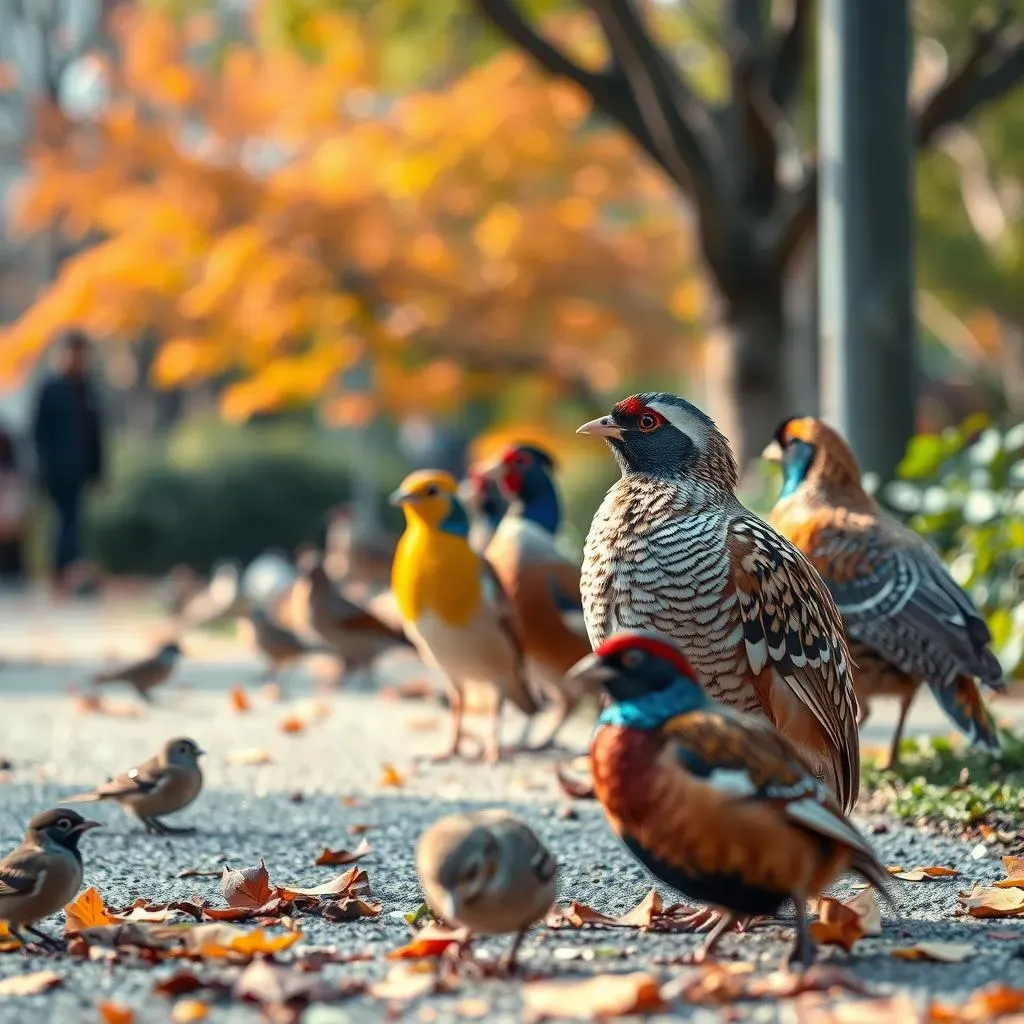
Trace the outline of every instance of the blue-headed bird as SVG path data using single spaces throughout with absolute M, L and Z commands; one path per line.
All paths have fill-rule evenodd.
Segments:
M 794 746 L 766 721 L 717 704 L 708 697 L 688 660 L 670 639 L 657 633 L 629 632 L 612 635 L 574 669 L 573 674 L 604 687 L 611 702 L 601 713 L 590 751 L 595 792 L 615 833 L 653 876 L 688 897 L 718 908 L 721 915 L 699 956 L 708 956 L 733 921 L 774 913 L 789 898 L 796 906 L 797 941 L 790 961 L 810 965 L 815 952 L 805 917 L 805 902 L 819 895 L 847 870 L 861 875 L 889 900 L 889 876 L 867 841 L 848 820 L 836 799 L 813 774 Z M 707 913 L 693 916 L 692 925 L 706 924 Z
M 463 710 L 467 699 L 488 704 L 493 725 L 485 749 L 489 760 L 500 758 L 501 710 L 507 698 L 529 717 L 539 709 L 527 681 L 523 653 L 517 637 L 508 600 L 490 564 L 469 546 L 469 519 L 457 495 L 458 483 L 450 473 L 425 469 L 409 475 L 391 497 L 392 503 L 403 508 L 407 525 L 396 550 L 392 574 L 392 586 L 406 632 L 424 659 L 435 665 L 449 678 L 453 738 L 439 759 L 456 756 L 463 740 Z
M 583 618 L 580 591 L 580 568 L 559 551 L 555 538 L 561 522 L 560 501 L 553 476 L 555 463 L 548 453 L 531 445 L 509 447 L 486 472 L 498 481 L 509 505 L 486 550 L 486 557 L 493 566 L 511 602 L 516 627 L 526 658 L 531 681 L 558 707 L 556 719 L 549 736 L 535 750 L 550 745 L 583 696 L 583 690 L 567 677 L 568 670 L 591 650 Z

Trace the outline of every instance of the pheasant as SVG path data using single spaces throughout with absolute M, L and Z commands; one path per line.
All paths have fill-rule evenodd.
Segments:
M 736 497 L 737 465 L 727 441 L 707 415 L 682 398 L 664 393 L 634 395 L 616 404 L 609 415 L 582 425 L 578 432 L 605 438 L 622 471 L 595 515 L 585 544 L 581 589 L 587 630 L 593 647 L 620 630 L 656 629 L 682 645 L 712 699 L 769 721 L 794 745 L 848 813 L 857 799 L 860 774 L 856 700 L 852 686 L 850 660 L 838 610 L 816 571 L 797 548 L 743 506 Z
M 990 648 L 991 633 L 970 599 L 950 576 L 937 553 L 922 537 L 885 514 L 862 486 L 860 471 L 852 451 L 836 431 L 815 418 L 794 418 L 782 423 L 763 455 L 782 464 L 784 485 L 769 520 L 806 554 L 825 580 L 842 615 L 855 667 L 854 684 L 860 706 L 860 724 L 868 718 L 872 697 L 895 696 L 900 702 L 899 716 L 889 755 L 889 768 L 898 764 L 900 743 L 908 712 L 922 682 L 926 682 L 943 710 L 971 741 L 996 752 L 1000 749 L 996 726 L 982 699 L 976 679 L 997 692 L 1005 688 L 1000 665 Z

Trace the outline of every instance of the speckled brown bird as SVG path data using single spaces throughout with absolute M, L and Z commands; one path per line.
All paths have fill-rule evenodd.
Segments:
M 147 702 L 152 702 L 150 691 L 166 682 L 170 678 L 182 655 L 182 650 L 177 641 L 169 641 L 161 646 L 155 655 L 146 659 L 95 674 L 92 679 L 93 684 L 105 684 L 120 682 L 130 685 L 141 698 Z
M 75 811 L 67 808 L 57 808 L 37 814 L 30 822 L 22 844 L 0 860 L 0 921 L 6 922 L 11 933 L 27 946 L 22 929 L 37 937 L 45 947 L 62 950 L 63 943 L 35 927 L 36 923 L 59 911 L 76 896 L 83 880 L 83 863 L 78 844 L 85 832 L 101 826 L 100 822 L 85 819 Z
M 572 671 L 604 686 L 611 702 L 601 713 L 591 747 L 591 770 L 596 794 L 615 833 L 654 876 L 686 896 L 718 908 L 721 914 L 700 956 L 710 955 L 723 933 L 738 919 L 774 914 L 788 898 L 796 904 L 797 941 L 790 961 L 809 966 L 815 953 L 805 916 L 805 901 L 818 896 L 846 871 L 856 872 L 888 896 L 889 875 L 865 839 L 848 820 L 836 800 L 811 772 L 795 748 L 769 723 L 710 701 L 685 655 L 667 638 L 654 633 L 624 633 L 608 638 Z
M 126 813 L 140 821 L 148 832 L 161 835 L 194 833 L 194 828 L 174 828 L 159 820 L 162 816 L 183 810 L 194 801 L 201 791 L 203 778 L 198 761 L 204 752 L 191 738 L 179 737 L 167 741 L 160 752 L 140 765 L 112 778 L 91 792 L 68 798 L 71 803 L 110 801 L 118 803 Z
M 855 666 L 854 683 L 864 724 L 874 697 L 891 695 L 899 700 L 900 712 L 889 755 L 889 767 L 896 765 L 906 717 L 922 681 L 928 684 L 939 705 L 971 741 L 998 753 L 1000 746 L 996 725 L 981 696 L 976 679 L 995 691 L 1005 690 L 1000 664 L 990 648 L 992 634 L 967 594 L 954 581 L 936 551 L 918 534 L 886 514 L 862 486 L 860 469 L 849 446 L 835 430 L 813 417 L 785 420 L 764 452 L 766 458 L 782 463 L 783 489 L 769 520 L 807 555 L 828 586 L 842 615 Z
M 586 542 L 581 582 L 584 611 L 590 640 L 595 647 L 615 631 L 656 628 L 681 644 L 713 699 L 769 721 L 792 742 L 848 812 L 858 798 L 860 772 L 857 709 L 841 618 L 827 589 L 802 552 L 741 504 L 735 495 L 738 468 L 728 443 L 709 417 L 686 400 L 665 393 L 635 395 L 616 404 L 609 415 L 583 425 L 579 431 L 606 439 L 623 473 L 595 515 Z
M 515 934 L 513 942 L 503 961 L 509 971 L 514 970 L 519 946 L 530 927 L 545 917 L 555 898 L 557 863 L 529 826 L 504 810 L 489 810 L 449 815 L 433 823 L 419 839 L 416 856 L 417 872 L 430 908 L 448 924 L 466 928 L 473 935 Z

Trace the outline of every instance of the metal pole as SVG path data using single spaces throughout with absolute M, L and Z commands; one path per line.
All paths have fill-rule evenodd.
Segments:
M 822 354 L 821 385 L 824 415 L 844 432 L 864 468 L 889 480 L 914 430 L 917 368 L 914 334 L 912 143 L 908 98 L 911 40 L 907 0 L 821 0 L 819 41 L 820 257 L 819 287 Z

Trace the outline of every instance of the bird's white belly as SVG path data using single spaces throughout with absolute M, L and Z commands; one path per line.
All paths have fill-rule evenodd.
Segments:
M 515 672 L 515 656 L 510 640 L 487 609 L 481 609 L 467 625 L 454 627 L 432 612 L 425 612 L 414 625 L 407 627 L 410 637 L 421 652 L 437 665 L 455 685 L 460 687 L 468 683 L 484 683 L 499 685 Z

